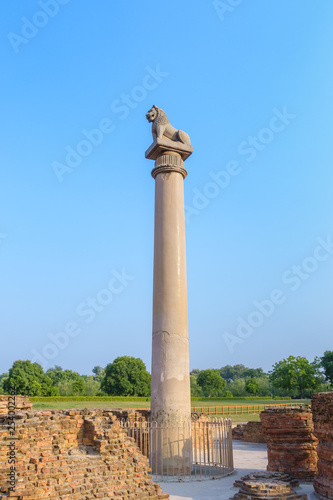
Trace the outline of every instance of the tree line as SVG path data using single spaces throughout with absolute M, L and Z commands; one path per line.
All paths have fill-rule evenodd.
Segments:
M 300 398 L 311 397 L 312 392 L 326 391 L 333 387 L 333 351 L 326 351 L 321 358 L 315 358 L 313 362 L 309 362 L 305 357 L 299 357 L 290 356 L 274 364 L 271 371 L 266 374 L 262 368 L 249 368 L 241 364 L 233 365 L 227 365 L 219 369 L 192 370 L 190 374 L 191 396 L 196 397 L 212 397 L 273 396 L 290 396 L 294 398 Z M 126 396 L 149 397 L 151 376 L 141 359 L 128 356 L 120 356 L 105 367 L 95 366 L 92 370 L 92 375 L 81 375 L 77 372 L 57 366 L 44 371 L 41 365 L 27 361 L 16 360 L 8 373 L 0 374 L 0 394 L 8 394 L 11 387 L 15 387 L 17 394 L 32 396 Z

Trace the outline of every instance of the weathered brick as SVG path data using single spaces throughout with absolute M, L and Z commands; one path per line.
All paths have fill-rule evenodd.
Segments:
M 268 458 L 267 471 L 275 471 L 288 473 L 298 479 L 305 481 L 312 481 L 317 471 L 317 461 L 318 459 L 316 451 L 318 440 L 314 434 L 314 428 L 311 409 L 307 406 L 301 408 L 297 407 L 291 408 L 273 408 L 263 411 L 260 415 L 262 426 L 263 434 L 267 444 Z
M 114 498 L 126 500 L 160 500 L 168 498 L 168 495 L 162 494 L 160 486 L 154 483 L 149 475 L 148 461 L 140 452 L 132 438 L 129 439 L 110 410 L 62 410 L 40 411 L 27 410 L 18 414 L 15 437 L 17 465 L 21 464 L 16 471 L 16 492 L 9 492 L 5 483 L 8 477 L 7 456 L 3 451 L 9 439 L 5 414 L 0 415 L 0 464 L 1 498 L 8 498 L 20 500 L 38 500 L 42 499 L 57 500 L 87 500 L 96 498 Z
M 318 473 L 314 479 L 314 486 L 317 496 L 322 499 L 333 499 L 333 392 L 331 392 L 314 394 L 312 398 L 312 407 L 314 423 L 314 432 L 319 440 L 319 444 L 317 448 L 318 458 Z

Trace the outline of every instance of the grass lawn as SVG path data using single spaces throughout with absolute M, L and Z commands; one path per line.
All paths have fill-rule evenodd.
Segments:
M 33 403 L 33 409 L 57 409 L 88 408 L 101 408 L 110 409 L 115 408 L 119 409 L 132 408 L 150 408 L 150 402 L 148 401 L 139 402 L 127 401 L 91 401 L 87 400 L 85 401 L 70 401 L 48 402 L 39 402 Z
M 232 399 L 220 401 L 192 401 L 192 409 L 195 408 L 195 411 L 208 413 L 209 406 L 211 416 L 231 418 L 232 422 L 239 422 L 256 421 L 260 420 L 258 408 L 258 405 L 278 404 L 289 403 L 297 404 L 299 402 L 309 402 L 309 400 L 273 400 L 238 400 L 234 401 Z M 150 401 L 144 401 L 137 402 L 129 401 L 87 401 L 69 401 L 47 402 L 37 402 L 33 404 L 33 409 L 54 409 L 87 408 L 102 408 L 109 409 L 116 408 L 120 409 L 131 408 L 150 408 Z M 232 413 L 230 415 L 226 413 L 228 406 L 237 408 L 230 408 Z M 225 413 L 222 415 L 220 407 L 225 407 Z M 215 407 L 217 407 L 217 415 L 215 415 Z M 241 413 L 241 406 L 243 406 L 243 413 Z M 246 408 L 249 407 L 249 412 Z

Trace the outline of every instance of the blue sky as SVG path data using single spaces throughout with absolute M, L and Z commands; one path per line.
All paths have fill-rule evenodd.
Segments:
M 333 35 L 331 27 L 333 5 L 331 1 L 290 0 L 222 1 L 154 1 L 3 0 L 0 5 L 1 111 L 0 132 L 1 182 L 0 248 L 1 302 L 0 328 L 2 340 L 0 372 L 7 371 L 16 359 L 35 359 L 48 368 L 55 364 L 89 374 L 95 365 L 104 366 L 121 354 L 142 358 L 150 370 L 153 260 L 154 181 L 151 176 L 152 163 L 143 156 L 152 139 L 145 113 L 154 104 L 164 109 L 173 125 L 189 133 L 195 152 L 186 162 L 188 173 L 185 184 L 190 353 L 190 367 L 203 369 L 238 363 L 270 370 L 273 363 L 293 354 L 313 358 L 333 349 L 332 280 L 333 264 L 332 153 L 333 75 L 332 57 Z

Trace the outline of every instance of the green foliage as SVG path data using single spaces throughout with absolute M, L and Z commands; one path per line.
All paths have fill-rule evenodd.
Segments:
M 333 384 L 333 351 L 325 351 L 323 356 L 320 359 L 320 364 L 324 370 L 324 372 L 326 380 L 328 380 L 331 385 Z
M 252 378 L 263 378 L 267 377 L 267 376 L 263 370 L 262 368 L 246 368 L 244 372 L 243 373 L 243 378 L 251 377 Z
M 233 365 L 235 366 L 227 365 L 225 366 L 220 369 L 220 373 L 221 377 L 225 379 L 228 383 L 235 380 L 242 377 L 241 376 L 242 374 L 245 369 L 245 366 L 241 364 L 237 365 Z
M 245 390 L 250 394 L 258 394 L 260 390 L 260 385 L 257 380 L 256 377 L 249 377 L 246 381 L 245 386 Z
M 190 375 L 194 375 L 196 378 L 199 373 L 201 371 L 198 369 L 192 369 L 192 372 L 191 370 Z
M 209 397 L 212 396 L 217 396 L 222 395 L 224 389 L 226 385 L 226 381 L 222 378 L 218 369 L 207 369 L 202 371 L 201 370 L 197 378 L 197 383 L 202 389 L 204 395 Z
M 272 396 L 274 388 L 273 388 L 272 384 L 269 380 L 268 376 L 265 374 L 263 377 L 257 378 L 256 379 L 259 386 L 259 389 L 258 394 L 260 394 L 260 396 Z
M 63 370 L 60 366 L 56 366 L 50 369 L 45 374 L 50 377 L 53 383 L 59 390 L 59 394 L 62 396 L 76 396 L 85 393 L 85 380 L 83 376 L 76 372 L 71 370 Z
M 10 387 L 15 387 L 16 394 L 31 396 L 50 396 L 59 394 L 58 388 L 54 386 L 52 380 L 44 372 L 42 366 L 37 363 L 32 363 L 28 360 L 25 361 L 17 360 L 13 364 L 9 371 L 9 377 L 4 382 L 4 388 L 8 393 Z
M 105 397 L 108 397 L 106 393 L 107 392 L 105 392 L 102 390 L 100 388 L 96 395 L 96 397 L 103 397 L 101 398 Z
M 99 366 L 95 366 L 92 370 L 92 371 L 94 375 L 94 380 L 101 382 L 102 379 L 104 374 L 104 368 L 103 368 Z
M 71 380 L 65 380 L 58 382 L 57 387 L 58 387 L 60 396 L 72 396 L 76 395 L 74 392 L 73 381 Z
M 232 392 L 227 390 L 227 392 L 226 390 L 223 397 L 226 398 L 233 398 L 233 396 Z
M 233 366 L 227 365 L 221 368 L 220 371 L 221 376 L 229 383 L 238 379 L 252 377 L 260 378 L 266 376 L 262 368 L 250 368 L 246 367 L 242 364 L 238 364 Z
M 228 384 L 228 390 L 230 390 L 234 396 L 235 397 L 243 397 L 247 396 L 247 393 L 245 387 L 246 382 L 244 378 L 238 378 Z
M 295 391 L 300 398 L 303 398 L 305 395 L 317 390 L 321 383 L 321 379 L 318 364 L 315 362 L 310 363 L 305 357 L 297 356 L 299 357 L 289 356 L 288 358 L 278 362 L 273 365 L 273 369 L 270 373 L 270 379 L 274 386 L 275 387 L 284 389 L 288 391 Z
M 9 373 L 2 373 L 4 374 L 0 374 L 0 394 L 4 394 L 8 391 L 5 391 L 4 387 L 4 383 L 7 378 L 8 380 Z
M 89 397 L 90 396 L 96 396 L 100 389 L 100 383 L 98 380 L 94 380 L 94 376 L 90 376 L 85 380 L 85 384 L 84 395 Z
M 190 378 L 191 396 L 192 397 L 198 397 L 202 396 L 202 389 L 200 386 L 197 382 L 197 378 L 191 371 Z
M 104 376 L 103 376 L 101 384 L 101 390 L 105 392 L 109 395 L 120 396 L 150 396 L 150 375 L 141 359 L 128 356 L 123 356 L 117 358 L 105 368 Z

